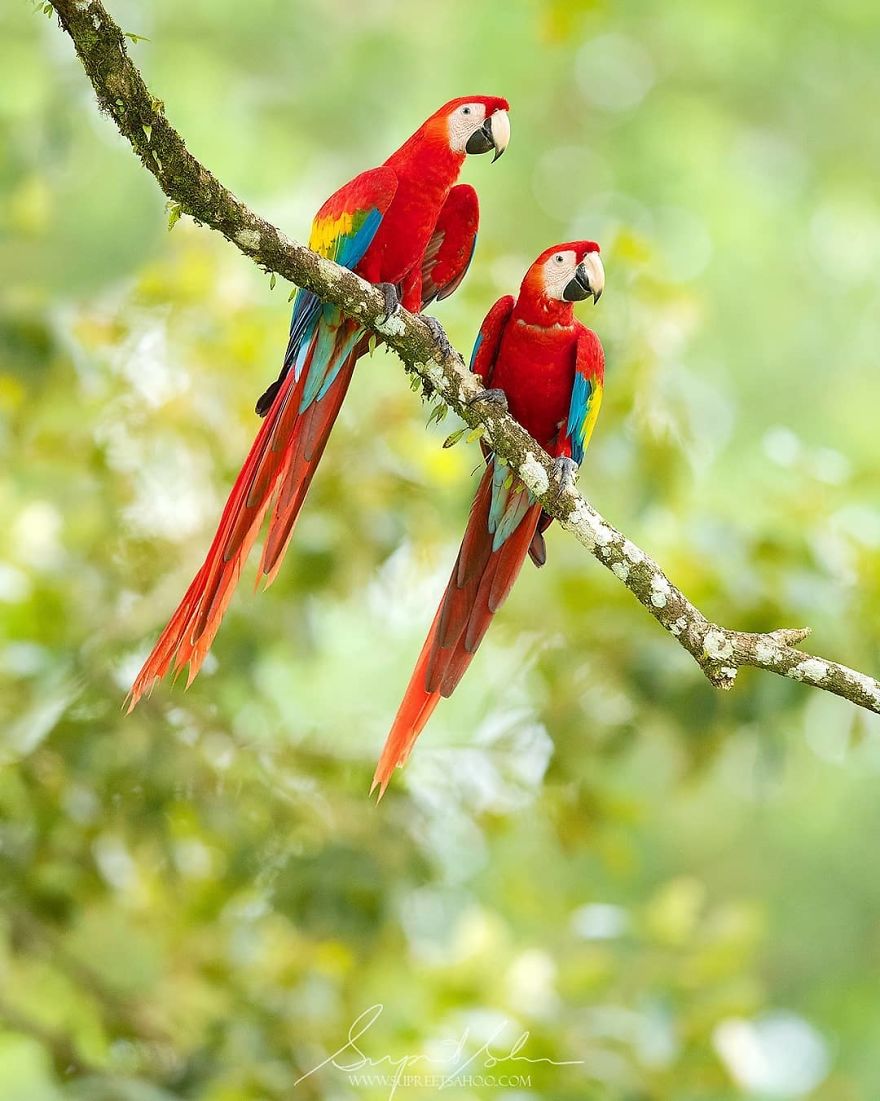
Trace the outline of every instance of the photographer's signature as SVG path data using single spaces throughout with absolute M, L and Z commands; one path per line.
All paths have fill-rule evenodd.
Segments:
M 390 1088 L 389 1100 L 393 1098 L 405 1075 L 409 1075 L 416 1067 L 453 1067 L 442 1074 L 431 1075 L 431 1083 L 441 1089 L 460 1079 L 464 1073 L 478 1068 L 489 1070 L 507 1063 L 542 1064 L 560 1067 L 583 1065 L 583 1060 L 556 1061 L 547 1057 L 530 1057 L 522 1052 L 530 1037 L 529 1031 L 523 1031 L 509 1047 L 496 1048 L 495 1044 L 509 1022 L 502 1022 L 485 1042 L 474 1053 L 466 1053 L 470 1030 L 465 1030 L 449 1055 L 441 1058 L 422 1053 L 375 1057 L 365 1054 L 360 1043 L 384 1011 L 383 1003 L 377 1003 L 360 1014 L 349 1028 L 347 1040 L 341 1047 L 296 1080 L 294 1087 L 329 1065 L 351 1075 L 366 1069 L 385 1068 L 389 1072 Z

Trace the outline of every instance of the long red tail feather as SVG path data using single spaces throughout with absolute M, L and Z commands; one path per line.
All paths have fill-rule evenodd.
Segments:
M 536 504 L 528 508 L 519 524 L 496 551 L 492 550 L 493 536 L 489 529 L 493 469 L 491 463 L 483 475 L 473 503 L 468 523 L 455 565 L 384 747 L 374 775 L 371 792 L 378 786 L 381 799 L 396 767 L 404 764 L 415 742 L 441 698 L 450 696 L 466 671 L 496 612 L 508 595 L 525 559 L 541 513 L 541 506 Z
M 227 499 L 216 534 L 204 562 L 134 682 L 128 696 L 128 712 L 170 670 L 176 672 L 189 665 L 187 685 L 191 683 L 203 663 L 239 579 L 245 561 L 259 533 L 264 516 L 276 496 L 260 570 L 271 584 L 281 563 L 297 517 L 349 385 L 360 347 L 346 357 L 327 392 L 300 413 L 300 404 L 311 364 L 311 350 L 297 381 L 291 371 L 274 400 Z M 356 323 L 346 320 L 340 327 L 340 342 L 352 336 Z

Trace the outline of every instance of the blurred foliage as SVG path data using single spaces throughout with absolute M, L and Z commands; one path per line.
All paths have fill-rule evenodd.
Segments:
M 259 597 L 241 586 L 203 674 L 188 693 L 164 684 L 130 719 L 119 708 L 130 679 L 204 553 L 221 502 L 255 430 L 252 403 L 275 372 L 284 339 L 288 292 L 186 217 L 169 233 L 161 195 L 106 121 L 56 23 L 23 1 L 0 12 L 0 845 L 0 1097 L 5 1101 L 263 1101 L 389 1097 L 391 1085 L 363 1085 L 330 1066 L 294 1084 L 345 1043 L 352 1022 L 374 1004 L 385 1006 L 360 1048 L 376 1060 L 464 1050 L 504 1052 L 526 1031 L 523 1059 L 468 1069 L 498 1080 L 448 1086 L 450 1099 L 609 1098 L 626 1101 L 796 1097 L 864 1101 L 880 1096 L 880 889 L 872 842 L 880 829 L 878 724 L 840 701 L 755 672 L 722 697 L 622 588 L 562 533 L 550 532 L 548 567 L 525 572 L 455 699 L 443 705 L 379 809 L 365 797 L 374 760 L 423 638 L 467 512 L 478 448 L 440 449 L 451 422 L 430 428 L 397 363 L 381 351 L 361 365 L 279 582 Z M 609 293 L 585 318 L 602 334 L 609 364 L 606 405 L 581 480 L 594 504 L 658 558 L 707 614 L 743 629 L 811 624 L 818 652 L 876 671 L 880 598 L 876 359 L 879 342 L 880 8 L 870 1 L 664 3 L 279 0 L 111 0 L 149 83 L 196 154 L 256 209 L 301 238 L 313 211 L 338 183 L 384 157 L 439 102 L 472 89 L 512 100 L 513 145 L 500 165 L 468 164 L 484 209 L 477 260 L 462 290 L 437 312 L 465 352 L 486 308 L 548 243 L 587 235 L 603 242 Z

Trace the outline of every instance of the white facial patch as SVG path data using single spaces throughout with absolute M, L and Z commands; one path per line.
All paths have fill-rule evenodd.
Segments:
M 455 152 L 464 153 L 467 142 L 471 136 L 484 122 L 486 115 L 485 105 L 479 103 L 463 104 L 457 108 L 448 116 L 449 136 L 450 148 Z
M 566 250 L 552 254 L 544 264 L 544 289 L 547 297 L 562 300 L 565 288 L 574 276 L 578 261 L 576 253 L 572 250 Z

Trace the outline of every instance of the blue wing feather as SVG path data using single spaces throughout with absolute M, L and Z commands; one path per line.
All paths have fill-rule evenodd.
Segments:
M 469 370 L 473 371 L 474 364 L 480 347 L 483 341 L 483 333 L 481 330 L 477 335 L 472 351 L 469 364 Z
M 580 465 L 583 460 L 585 449 L 585 441 L 582 433 L 587 417 L 594 390 L 591 381 L 584 375 L 577 373 L 574 380 L 566 433 L 571 442 L 571 458 Z
M 289 339 L 283 365 L 287 370 L 297 359 L 300 352 L 309 345 L 321 312 L 321 301 L 314 292 L 301 288 L 297 293 L 292 312 Z M 366 214 L 355 233 L 343 234 L 336 238 L 330 249 L 324 251 L 341 266 L 351 269 L 355 268 L 367 251 L 381 223 L 384 213 L 377 207 L 373 207 Z
M 392 169 L 385 166 L 361 174 L 334 194 L 322 207 L 314 219 L 309 244 L 313 250 L 349 269 L 355 269 L 369 249 L 396 191 L 397 177 Z M 345 325 L 345 336 L 337 348 L 336 337 L 342 328 L 343 314 L 335 307 L 324 305 L 315 292 L 302 288 L 298 292 L 292 309 L 288 343 L 279 381 L 271 387 L 258 405 L 258 411 L 266 411 L 265 399 L 273 400 L 287 372 L 293 370 L 297 382 L 308 358 L 310 362 L 309 373 L 301 400 L 301 412 L 313 402 L 322 398 L 334 381 L 343 362 L 356 345 L 360 332 Z
M 599 413 L 603 392 L 604 366 L 604 354 L 598 338 L 589 330 L 582 328 L 578 339 L 576 367 L 565 434 L 568 442 L 572 459 L 580 465 L 582 461 Z

